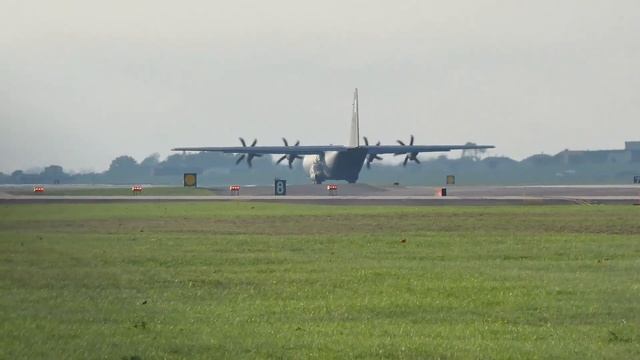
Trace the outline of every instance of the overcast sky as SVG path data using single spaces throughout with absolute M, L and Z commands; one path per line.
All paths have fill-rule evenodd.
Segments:
M 564 149 L 622 148 L 624 140 L 640 140 L 640 0 L 436 1 L 311 1 L 289 0 L 252 1 L 0 0 L 0 172 L 57 164 L 72 170 L 104 170 L 117 155 L 129 154 L 140 160 L 157 151 L 164 157 L 176 146 L 236 146 L 240 135 L 264 145 L 279 145 L 281 136 L 307 144 L 347 143 L 353 87 L 360 88 L 361 134 L 388 144 L 415 134 L 417 144 L 446 144 L 472 142 L 497 145 L 492 154 L 521 158 L 538 152 L 553 154 Z

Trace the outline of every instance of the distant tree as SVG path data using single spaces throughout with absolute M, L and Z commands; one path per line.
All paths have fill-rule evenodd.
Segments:
M 545 154 L 536 154 L 522 160 L 521 164 L 530 164 L 534 166 L 546 166 L 555 165 L 561 162 L 561 160 L 555 157 Z
M 142 181 L 146 175 L 146 171 L 141 167 L 138 164 L 134 158 L 130 156 L 124 155 L 125 156 L 120 156 L 113 160 L 109 168 L 105 173 L 106 180 L 107 182 L 122 183 L 133 183 Z
M 490 169 L 494 169 L 499 167 L 500 166 L 517 166 L 518 162 L 510 158 L 506 157 L 488 157 L 482 160 L 482 162 L 486 164 Z
M 145 168 L 153 168 L 159 164 L 160 162 L 159 157 L 160 159 L 160 154 L 156 153 L 154 153 L 144 159 L 139 165 Z
M 48 183 L 57 183 L 65 181 L 70 175 L 65 174 L 62 167 L 57 165 L 50 165 L 43 170 L 40 174 L 41 182 Z
M 23 182 L 24 171 L 20 170 L 15 170 L 11 175 L 11 183 L 15 183 L 18 184 Z
M 130 156 L 124 155 L 118 157 L 112 161 L 109 168 L 108 172 L 132 171 L 136 169 L 138 165 L 135 159 Z
M 56 176 L 60 177 L 67 176 L 64 172 L 62 167 L 58 165 L 50 165 L 43 170 L 41 174 L 45 176 L 52 177 L 56 177 Z

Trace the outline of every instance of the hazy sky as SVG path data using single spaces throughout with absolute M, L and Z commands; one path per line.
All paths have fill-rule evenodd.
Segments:
M 0 0 L 0 172 L 57 164 L 73 170 L 104 170 L 117 155 L 130 154 L 140 160 L 157 151 L 165 157 L 172 146 L 237 146 L 237 137 L 258 138 L 261 145 L 279 145 L 281 136 L 307 144 L 347 143 L 353 87 L 360 88 L 361 134 L 387 144 L 414 134 L 418 144 L 439 144 L 474 142 L 497 145 L 492 154 L 521 158 L 534 153 L 555 153 L 564 149 L 622 148 L 624 140 L 640 140 L 640 0 L 436 1 L 326 1 L 274 0 L 268 1 Z

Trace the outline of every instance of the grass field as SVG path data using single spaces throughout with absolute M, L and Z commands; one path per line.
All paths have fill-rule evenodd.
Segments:
M 337 207 L 228 202 L 224 203 L 153 203 L 0 205 L 0 358 L 58 359 L 265 358 L 368 358 L 627 359 L 640 358 L 640 207 L 624 206 L 439 207 Z

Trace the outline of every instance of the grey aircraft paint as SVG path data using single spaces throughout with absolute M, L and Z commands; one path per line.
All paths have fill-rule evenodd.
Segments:
M 319 184 L 327 180 L 343 180 L 351 183 L 355 183 L 368 155 L 371 155 L 369 162 L 380 158 L 376 155 L 383 154 L 407 154 L 404 165 L 409 161 L 419 162 L 416 157 L 419 152 L 443 152 L 460 149 L 485 149 L 495 147 L 491 145 L 413 145 L 413 135 L 409 146 L 399 141 L 399 145 L 369 145 L 365 138 L 365 145 L 360 145 L 359 124 L 359 108 L 358 89 L 355 89 L 354 96 L 350 132 L 348 146 L 332 145 L 308 146 L 304 145 L 286 146 L 256 146 L 257 140 L 247 147 L 245 139 L 239 138 L 243 146 L 231 147 L 183 147 L 171 149 L 175 151 L 209 151 L 239 154 L 237 164 L 246 159 L 248 166 L 252 166 L 251 160 L 255 157 L 265 154 L 278 154 L 289 155 L 291 159 L 290 163 L 303 154 L 303 167 L 312 182 Z
M 358 89 L 356 88 L 354 94 L 349 142 L 350 149 L 339 151 L 329 151 L 322 154 L 305 156 L 303 160 L 303 167 L 313 182 L 319 184 L 326 180 L 344 180 L 350 183 L 356 183 L 368 152 L 366 149 L 359 147 L 359 118 Z

